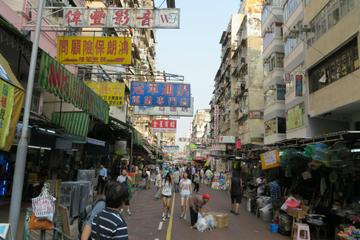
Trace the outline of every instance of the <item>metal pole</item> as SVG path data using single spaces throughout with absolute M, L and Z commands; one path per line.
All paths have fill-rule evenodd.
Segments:
M 28 128 L 32 95 L 35 75 L 39 42 L 41 27 L 41 23 L 43 11 L 45 0 L 39 0 L 38 5 L 38 9 L 36 21 L 36 26 L 34 39 L 32 47 L 30 66 L 28 79 L 27 86 L 23 120 L 23 124 L 21 136 L 17 149 L 12 191 L 10 207 L 10 212 L 9 219 L 11 226 L 12 235 L 14 239 L 18 239 L 16 235 L 19 221 L 21 206 L 23 186 L 25 168 L 28 144 Z
M 130 153 L 130 164 L 128 165 L 132 165 L 134 163 L 133 158 L 133 150 L 134 134 L 134 129 L 131 129 L 131 138 Z

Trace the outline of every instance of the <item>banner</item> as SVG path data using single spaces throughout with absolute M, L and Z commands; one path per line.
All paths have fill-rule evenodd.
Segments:
M 269 151 L 262 154 L 261 155 L 261 160 L 262 170 L 270 169 L 273 168 L 280 167 L 280 151 L 278 150 L 272 150 L 274 151 Z
M 76 76 L 70 72 L 63 66 L 50 56 L 44 52 L 42 54 L 40 67 L 39 82 L 39 86 L 47 90 L 51 93 L 57 96 L 66 102 L 73 104 L 76 107 L 83 110 L 106 123 L 108 123 L 109 113 L 109 105 L 105 102 L 93 91 L 83 82 L 78 80 Z
M 176 146 L 170 146 L 164 145 L 166 146 L 162 146 L 162 151 L 166 153 L 177 153 L 179 150 L 180 149 L 179 146 L 175 145 Z
M 22 110 L 24 98 L 24 91 L 22 87 L 11 70 L 10 66 L 4 57 L 0 53 L 0 151 L 9 151 L 13 143 L 14 138 L 16 130 L 17 123 L 19 119 Z
M 236 140 L 235 136 L 218 136 L 218 143 L 221 143 L 234 144 Z
M 191 106 L 190 108 L 180 107 L 155 107 L 139 106 L 135 106 L 134 109 L 134 114 L 137 115 L 159 116 L 175 116 L 192 117 L 193 115 L 193 108 L 194 98 L 192 98 L 191 101 Z
M 170 120 L 158 119 L 154 119 L 156 120 L 152 120 L 152 128 L 154 132 L 176 132 L 176 124 L 177 126 L 176 120 Z
M 113 106 L 123 106 L 124 104 L 125 89 L 125 85 L 124 83 L 116 82 L 99 82 L 87 81 L 86 84 L 89 87 L 95 92 L 106 102 L 110 105 Z
M 95 37 L 73 36 L 57 36 L 57 59 L 60 63 L 65 64 L 116 64 L 127 65 L 131 64 L 131 56 L 132 42 L 130 37 Z
M 191 102 L 190 84 L 171 83 L 147 82 L 132 82 L 130 92 L 130 102 L 132 106 L 143 106 L 152 107 L 156 106 L 163 107 L 175 107 L 190 108 Z
M 94 8 L 72 7 L 64 7 L 63 18 L 63 27 L 93 28 L 95 27 L 106 28 L 157 28 L 178 29 L 180 25 L 180 9 L 166 9 L 132 8 Z

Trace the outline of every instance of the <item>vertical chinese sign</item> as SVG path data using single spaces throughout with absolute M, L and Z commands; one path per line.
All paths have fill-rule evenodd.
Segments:
M 63 15 L 63 27 L 72 27 L 87 28 L 91 27 L 112 28 L 160 28 L 175 29 L 179 28 L 180 20 L 180 9 L 159 9 L 139 8 L 135 9 L 121 8 L 100 8 L 96 9 L 92 8 L 70 7 L 65 7 Z
M 176 120 L 172 120 L 158 119 L 154 119 L 156 120 L 152 120 L 152 130 L 155 132 L 176 132 L 177 123 Z
M 84 83 L 89 87 L 101 97 L 106 102 L 110 105 L 113 106 L 123 106 L 124 104 L 125 89 L 125 85 L 124 83 L 112 82 L 95 82 L 89 81 Z
M 65 64 L 116 64 L 127 65 L 131 64 L 131 38 L 127 37 L 93 37 L 71 36 L 57 36 L 57 58 L 60 63 Z
M 219 107 L 219 105 L 215 105 L 214 108 L 214 138 L 218 138 L 217 137 L 219 133 L 219 110 L 220 112 Z
M 191 99 L 190 84 L 169 83 L 149 82 L 132 82 L 130 92 L 130 102 L 132 106 L 145 106 L 152 107 L 156 106 L 163 107 L 176 107 L 191 108 Z
M 20 84 L 17 80 L 10 67 L 10 66 L 3 56 L 0 53 L 0 151 L 9 151 L 13 143 L 14 138 L 16 130 L 16 126 L 21 113 L 24 99 L 24 90 Z
M 41 58 L 39 81 L 39 85 L 50 92 L 66 102 L 73 104 L 76 107 L 88 113 L 106 123 L 108 122 L 109 114 L 109 105 L 105 102 L 93 91 L 83 82 L 78 80 L 77 77 L 70 72 L 63 66 L 54 59 L 47 54 L 43 52 Z

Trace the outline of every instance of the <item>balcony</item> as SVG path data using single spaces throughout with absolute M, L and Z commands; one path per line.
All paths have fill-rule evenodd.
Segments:
M 264 31 L 274 22 L 283 22 L 283 14 L 282 5 L 282 0 L 273 0 L 271 4 L 270 5 L 266 5 L 263 9 L 261 19 L 262 28 L 262 32 L 266 32 Z
M 283 81 L 283 76 L 284 72 L 283 68 L 274 68 L 271 72 L 267 73 L 267 75 L 265 79 L 264 80 L 263 84 L 264 88 L 266 88 L 271 85 L 274 84 L 278 83 L 279 84 L 283 84 L 284 80 Z
M 274 33 L 268 33 L 270 34 L 265 34 L 263 45 L 264 49 L 263 50 L 263 57 L 264 59 L 269 57 L 272 53 L 277 52 L 281 53 L 284 52 L 284 43 L 281 35 L 278 35 Z

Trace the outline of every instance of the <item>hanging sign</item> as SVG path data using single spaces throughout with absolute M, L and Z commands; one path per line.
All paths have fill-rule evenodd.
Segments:
M 86 84 L 89 87 L 101 97 L 106 102 L 110 105 L 113 106 L 122 106 L 124 105 L 125 85 L 124 83 L 114 82 L 99 82 L 87 81 Z
M 132 106 L 145 106 L 152 107 L 156 106 L 163 107 L 175 107 L 190 108 L 191 102 L 190 84 L 171 83 L 147 82 L 132 82 L 130 92 L 130 102 Z
M 65 64 L 116 64 L 127 65 L 131 64 L 131 37 L 95 37 L 73 36 L 57 36 L 57 59 L 60 63 Z
M 182 107 L 155 107 L 139 106 L 135 106 L 134 109 L 134 114 L 136 115 L 140 115 L 159 116 L 180 116 L 189 117 L 193 116 L 193 104 L 194 100 L 192 97 L 191 102 L 191 106 L 190 108 Z
M 70 72 L 63 66 L 54 59 L 47 54 L 43 52 L 42 54 L 40 67 L 39 82 L 39 86 L 45 89 L 57 96 L 66 102 L 73 104 L 74 106 L 83 110 L 106 123 L 108 122 L 109 114 L 109 105 L 105 102 L 93 91 L 83 82 L 78 80 L 76 76 Z
M 179 28 L 180 22 L 180 9 L 169 9 L 129 8 L 94 8 L 72 7 L 65 7 L 63 15 L 63 26 L 66 27 L 91 28 L 97 27 L 106 28 L 160 28 L 175 29 Z
M 262 170 L 270 169 L 273 168 L 280 167 L 280 151 L 278 150 L 272 150 L 274 151 L 269 151 L 262 154 L 261 155 L 261 160 Z
M 156 120 L 152 120 L 152 128 L 154 132 L 176 132 L 176 120 L 172 120 L 158 119 L 154 119 Z

